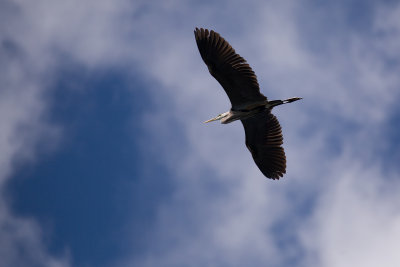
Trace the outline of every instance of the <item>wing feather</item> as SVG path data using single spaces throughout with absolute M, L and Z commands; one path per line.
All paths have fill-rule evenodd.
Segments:
M 230 99 L 233 109 L 239 109 L 251 103 L 265 101 L 267 99 L 260 91 L 256 75 L 244 58 L 237 54 L 230 44 L 216 32 L 201 28 L 200 29 L 196 28 L 194 32 L 198 48 L 202 58 L 208 67 L 210 73 L 222 86 Z
M 254 116 L 243 120 L 242 121 L 245 130 L 246 140 L 246 145 L 249 150 L 250 151 L 255 162 L 258 167 L 265 176 L 272 179 L 280 179 L 286 171 L 286 158 L 284 150 L 282 146 L 283 142 L 281 127 L 277 119 L 269 110 L 265 110 L 265 111 Z

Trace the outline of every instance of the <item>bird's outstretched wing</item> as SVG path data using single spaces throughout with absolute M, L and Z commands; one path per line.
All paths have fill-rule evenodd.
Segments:
M 237 54 L 230 44 L 216 32 L 201 28 L 194 31 L 198 48 L 202 58 L 208 67 L 210 74 L 222 85 L 230 100 L 232 105 L 232 109 L 243 109 L 252 104 L 265 101 L 267 99 L 260 91 L 256 75 L 244 58 Z
M 280 179 L 286 171 L 286 159 L 284 150 L 282 146 L 283 142 L 283 138 L 280 125 L 277 119 L 269 110 L 265 110 L 265 111 L 254 116 L 243 120 L 242 121 L 245 130 L 246 140 L 246 145 L 249 150 L 250 151 L 255 162 L 258 167 L 265 176 L 272 179 Z

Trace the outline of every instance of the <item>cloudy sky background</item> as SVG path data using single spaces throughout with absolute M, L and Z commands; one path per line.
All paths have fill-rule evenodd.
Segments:
M 89 0 L 50 1 L 2 0 L 0 7 L 0 266 L 265 266 L 400 266 L 400 165 L 400 109 L 398 105 L 400 80 L 400 2 L 394 1 L 166 1 Z M 262 92 L 272 99 L 302 96 L 304 100 L 274 109 L 282 125 L 288 165 L 286 177 L 279 181 L 266 180 L 254 163 L 244 144 L 244 133 L 241 123 L 203 125 L 203 121 L 229 109 L 229 101 L 217 82 L 210 76 L 198 53 L 193 34 L 195 26 L 217 30 L 250 63 L 258 77 Z

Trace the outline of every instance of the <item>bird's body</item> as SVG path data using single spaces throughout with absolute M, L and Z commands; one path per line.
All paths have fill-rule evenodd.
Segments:
M 265 111 L 271 111 L 273 107 L 279 105 L 288 103 L 296 101 L 302 98 L 295 97 L 284 100 L 265 101 L 261 103 L 255 103 L 251 105 L 242 107 L 244 108 L 237 110 L 231 109 L 230 111 L 220 114 L 216 117 L 204 122 L 207 123 L 213 121 L 220 120 L 222 124 L 227 124 L 237 120 L 243 120 L 249 118 Z
M 232 104 L 230 111 L 220 114 L 214 118 L 205 122 L 221 120 L 221 123 L 226 124 L 240 119 L 245 129 L 246 139 L 246 145 L 251 153 L 256 164 L 265 176 L 272 179 L 279 179 L 286 171 L 286 159 L 284 151 L 282 147 L 283 139 L 279 123 L 275 116 L 271 113 L 272 108 L 278 105 L 294 102 L 302 98 L 295 97 L 284 100 L 278 100 L 268 101 L 266 97 L 260 93 L 259 87 L 255 73 L 243 58 L 216 32 L 196 28 L 195 32 L 195 36 L 199 51 L 211 74 L 222 86 L 227 94 Z

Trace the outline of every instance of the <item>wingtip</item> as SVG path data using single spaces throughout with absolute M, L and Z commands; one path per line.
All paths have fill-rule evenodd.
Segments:
M 198 28 L 200 27 L 196 27 L 194 30 L 195 33 L 199 32 L 201 33 L 205 32 L 204 33 L 208 34 L 212 32 L 213 33 L 217 33 L 212 30 L 207 29 L 202 27 Z
M 285 172 L 283 173 L 275 173 L 271 175 L 271 174 L 268 176 L 266 175 L 267 178 L 274 180 L 281 180 L 279 179 L 283 178 Z

